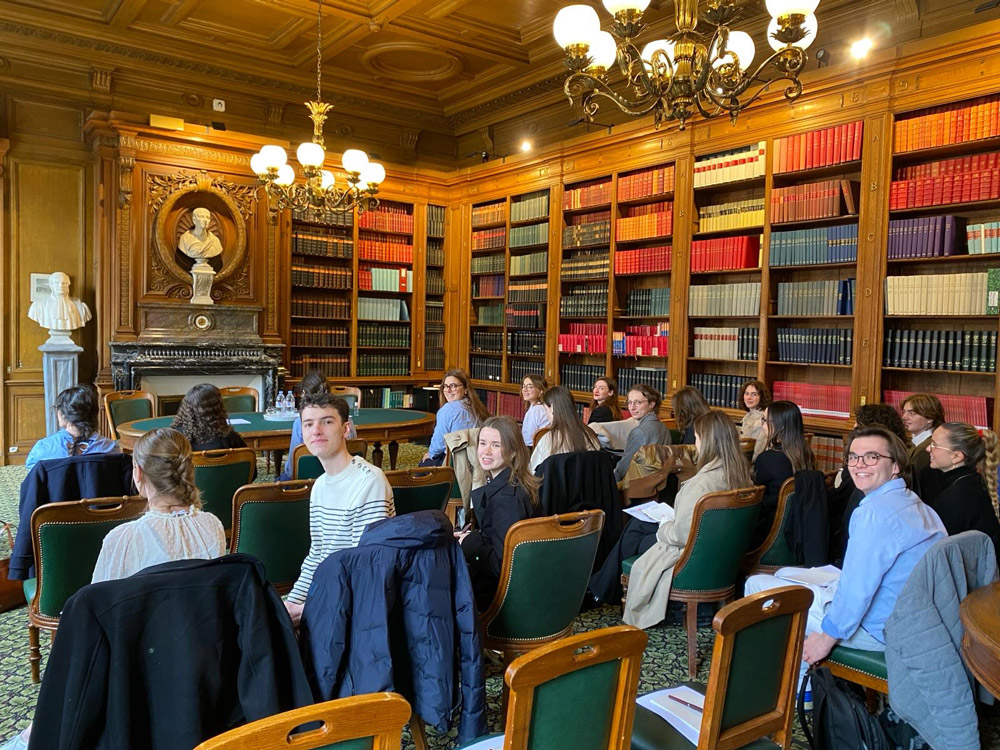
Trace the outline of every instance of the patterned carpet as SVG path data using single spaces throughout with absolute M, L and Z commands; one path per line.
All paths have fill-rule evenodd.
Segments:
M 0 743 L 30 723 L 39 689 L 31 683 L 28 659 L 27 620 L 26 610 L 22 608 L 0 615 L 0 672 L 4 687 L 0 694 Z M 686 641 L 680 613 L 671 609 L 667 622 L 648 631 L 649 641 L 642 667 L 639 689 L 641 693 L 686 680 Z M 0 520 L 16 520 L 18 488 L 26 472 L 20 467 L 0 467 Z M 502 667 L 487 664 L 488 721 L 491 731 L 503 731 L 503 718 L 500 713 L 500 697 L 502 681 Z M 981 733 L 984 749 L 1000 750 L 1000 707 L 995 706 L 981 711 Z M 621 624 L 617 607 L 605 607 L 581 615 L 575 623 L 578 632 Z M 702 627 L 698 634 L 700 655 L 699 681 L 707 681 L 713 633 L 709 627 Z M 424 450 L 423 446 L 403 444 L 398 458 L 400 468 L 416 465 Z M 428 743 L 433 750 L 448 750 L 456 745 L 454 732 L 449 735 L 437 735 L 431 729 Z M 259 481 L 271 481 L 261 461 Z M 47 640 L 43 635 L 43 670 L 48 649 Z M 403 747 L 408 750 L 413 746 L 407 734 Z M 6 554 L 6 540 L 0 542 L 1 553 Z

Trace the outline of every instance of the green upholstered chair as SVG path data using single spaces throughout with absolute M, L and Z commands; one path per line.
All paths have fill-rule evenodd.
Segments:
M 31 522 L 36 576 L 31 587 L 25 586 L 26 595 L 30 592 L 28 605 L 31 679 L 35 684 L 40 681 L 40 654 L 39 631 L 43 629 L 55 633 L 65 601 L 79 589 L 91 583 L 96 563 L 106 535 L 114 528 L 143 514 L 146 507 L 146 498 L 136 496 L 90 499 L 41 505 L 32 513 Z
M 828 667 L 833 675 L 862 686 L 866 689 L 888 695 L 887 669 L 884 652 L 860 650 L 836 645 L 822 665 Z
M 251 554 L 258 558 L 265 567 L 267 578 L 280 594 L 287 593 L 299 576 L 302 563 L 308 553 L 310 545 L 309 501 L 313 480 L 244 485 L 237 490 L 233 500 L 232 533 L 230 552 Z
M 323 474 L 323 469 L 319 459 L 312 455 L 305 444 L 299 444 L 294 450 L 292 456 L 293 479 L 314 479 Z M 347 444 L 348 451 L 352 456 L 356 456 L 366 459 L 368 447 L 367 441 L 363 439 L 348 439 Z
M 693 684 L 688 685 L 705 696 L 697 750 L 717 750 L 787 748 L 791 747 L 797 683 L 808 610 L 813 598 L 812 592 L 803 587 L 789 586 L 752 595 L 724 607 L 714 618 L 715 640 L 707 689 Z M 641 704 L 636 710 L 631 743 L 632 750 L 691 750 L 693 745 L 663 718 Z
M 231 414 L 253 412 L 258 411 L 259 397 L 259 393 L 257 389 L 249 386 L 232 386 L 219 388 L 220 393 L 222 397 L 223 404 L 227 412 Z
M 671 444 L 675 445 L 680 444 L 683 437 L 683 433 L 679 430 L 675 428 L 669 428 L 669 432 L 671 436 Z
M 642 630 L 628 626 L 619 626 L 578 634 L 546 645 L 516 659 L 508 668 L 505 675 L 505 688 L 510 692 L 502 746 L 504 750 L 545 749 L 550 750 L 624 750 L 629 747 L 641 659 L 648 638 Z
M 397 516 L 423 510 L 446 510 L 455 481 L 455 473 L 451 467 L 423 467 L 414 469 L 396 470 L 385 472 L 386 477 L 393 489 L 395 511 Z
M 116 391 L 105 394 L 103 398 L 106 415 L 112 437 L 117 440 L 119 436 L 117 430 L 118 425 L 141 419 L 151 418 L 157 416 L 157 400 L 156 395 L 150 392 L 139 390 L 127 390 L 125 391 Z
M 204 510 L 218 516 L 228 534 L 231 528 L 233 515 L 233 499 L 237 489 L 253 481 L 253 473 L 256 466 L 256 453 L 250 448 L 242 448 L 194 452 L 193 459 L 195 470 L 195 483 L 200 492 Z
M 402 730 L 411 714 L 410 704 L 401 696 L 393 693 L 373 693 L 339 699 L 289 711 L 255 721 L 217 736 L 198 745 L 195 750 L 319 750 L 399 750 L 402 738 Z M 296 729 L 320 721 L 320 726 L 293 734 Z
M 790 510 L 794 501 L 794 476 L 784 482 L 779 492 L 773 524 L 766 538 L 759 548 L 748 553 L 743 564 L 745 576 L 761 573 L 772 573 L 782 567 L 798 565 L 798 560 L 787 543 L 785 535 Z
M 604 511 L 593 510 L 521 521 L 510 527 L 505 538 L 502 568 L 497 592 L 491 604 L 482 616 L 484 647 L 501 651 L 507 663 L 516 655 L 563 638 L 570 633 L 586 592 L 604 521 Z

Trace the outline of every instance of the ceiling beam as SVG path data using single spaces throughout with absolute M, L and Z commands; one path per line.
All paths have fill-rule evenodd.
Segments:
M 128 28 L 136 19 L 147 4 L 147 0 L 119 0 L 110 4 L 110 12 L 104 15 L 112 27 L 120 29 Z
M 189 15 L 201 4 L 202 0 L 178 0 L 174 6 L 164 13 L 161 19 L 162 23 L 168 26 L 175 26 L 188 18 Z
M 468 4 L 472 0 L 444 0 L 443 2 L 439 2 L 432 8 L 424 13 L 428 18 L 435 19 L 443 18 L 456 11 Z

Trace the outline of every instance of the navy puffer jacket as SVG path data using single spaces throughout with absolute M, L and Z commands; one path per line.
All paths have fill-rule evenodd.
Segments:
M 467 567 L 447 516 L 438 511 L 422 511 L 372 523 L 364 532 L 357 547 L 332 553 L 316 570 L 301 619 L 300 646 L 306 671 L 317 701 L 382 691 L 396 691 L 408 699 L 417 715 L 443 733 L 449 729 L 454 710 L 460 703 L 459 742 L 468 741 L 485 733 L 485 691 L 479 622 Z

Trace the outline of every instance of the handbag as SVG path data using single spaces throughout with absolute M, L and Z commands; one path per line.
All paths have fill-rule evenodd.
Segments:
M 12 580 L 8 577 L 10 561 L 10 554 L 0 559 L 0 612 L 5 612 L 16 608 L 25 605 L 26 601 L 23 588 L 23 582 Z M 11 550 L 14 544 L 10 523 L 4 523 L 2 529 L 6 532 Z

